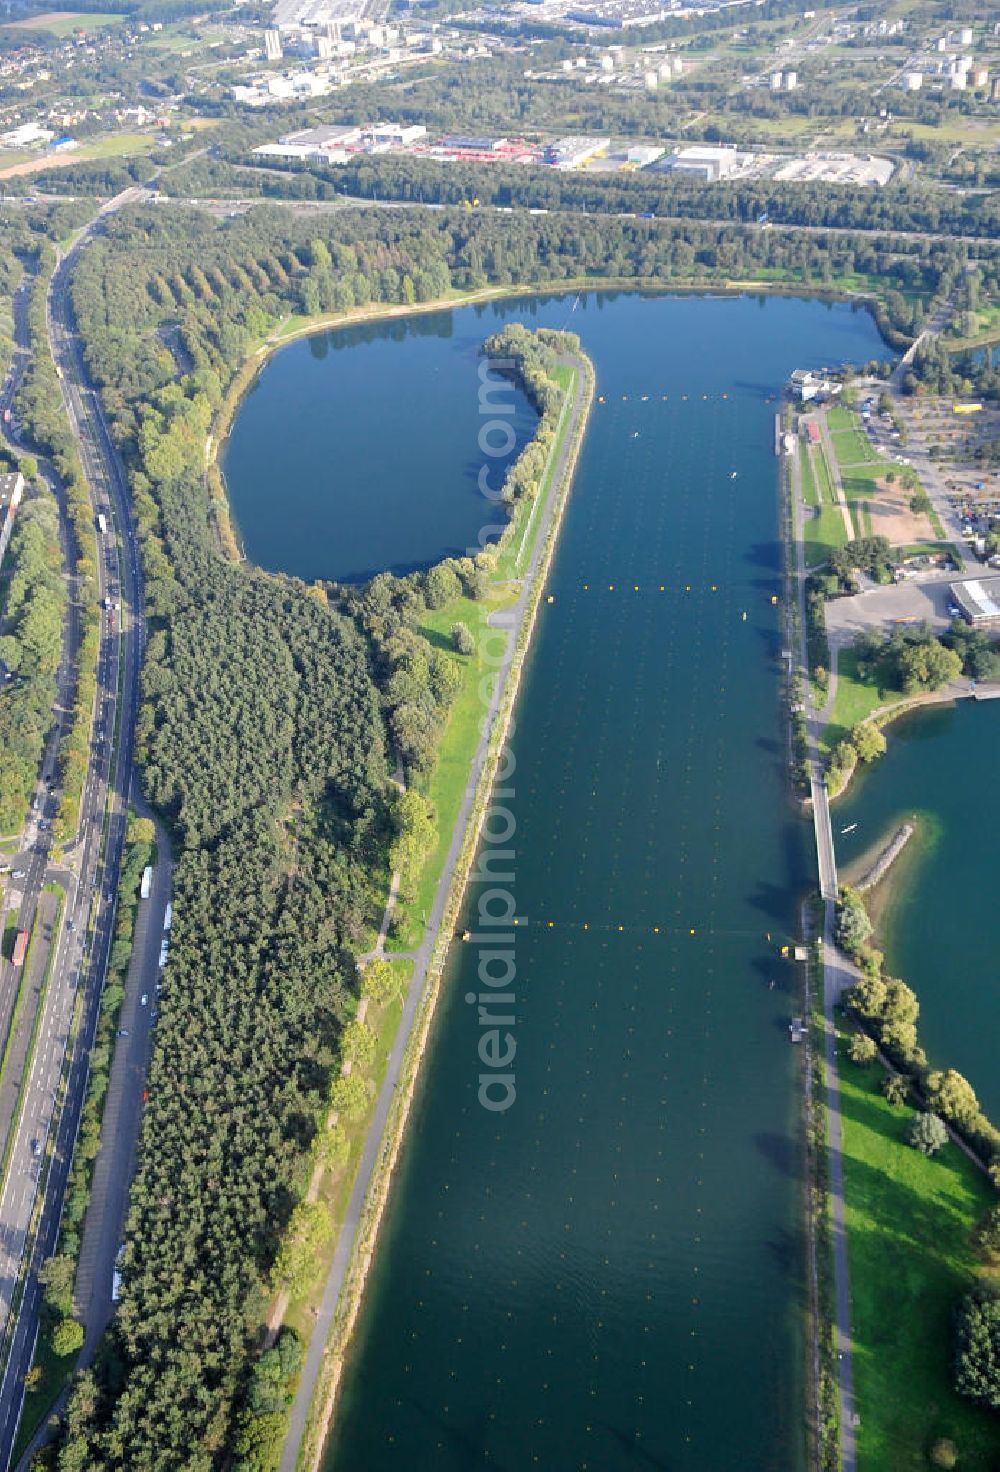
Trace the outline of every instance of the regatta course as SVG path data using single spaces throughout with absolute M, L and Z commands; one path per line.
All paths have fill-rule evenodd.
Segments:
M 325 395 L 326 412 L 294 420 L 297 462 L 318 514 L 281 547 L 284 571 L 347 579 L 371 572 L 418 528 L 427 562 L 470 544 L 496 510 L 475 491 L 481 466 L 478 352 L 484 337 L 509 320 L 576 331 L 596 370 L 596 396 L 525 672 L 495 808 L 506 813 L 470 887 L 326 1449 L 326 1468 L 636 1468 L 794 1472 L 804 1466 L 805 1297 L 800 1050 L 789 1046 L 789 1019 L 801 1010 L 801 976 L 781 948 L 797 940 L 800 899 L 816 885 L 812 832 L 791 801 L 780 699 L 782 559 L 774 436 L 776 401 L 792 369 L 866 360 L 885 351 L 870 315 L 851 306 L 779 297 L 708 297 L 604 293 L 510 300 L 340 333 L 336 351 L 299 342 L 274 355 L 235 420 L 225 462 L 229 494 L 248 555 L 264 562 L 270 522 L 266 457 L 248 452 L 284 403 Z M 484 954 L 505 950 L 509 1090 L 484 1094 L 481 1001 Z M 394 498 L 370 547 L 357 537 L 357 512 L 385 489 Z M 439 385 L 413 423 L 407 388 L 420 376 Z M 345 381 L 359 388 L 350 413 L 365 423 L 345 422 L 338 406 Z M 529 437 L 533 418 L 518 397 L 512 422 Z

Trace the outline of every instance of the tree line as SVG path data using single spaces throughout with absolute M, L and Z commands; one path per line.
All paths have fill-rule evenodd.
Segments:
M 846 995 L 847 1004 L 868 1034 L 851 1045 L 855 1062 L 870 1062 L 876 1054 L 872 1039 L 901 1073 L 888 1073 L 883 1080 L 883 1092 L 892 1104 L 902 1104 L 913 1090 L 923 1107 L 910 1129 L 910 1144 L 927 1154 L 935 1153 L 947 1140 L 945 1122 L 971 1145 L 988 1168 L 992 1184 L 1000 1190 L 1000 1131 L 984 1112 L 971 1085 L 956 1069 L 931 1067 L 918 1036 L 919 1000 L 907 983 L 885 974 L 883 955 L 873 943 L 873 927 L 860 893 L 846 886 L 841 889 L 837 907 L 836 940 L 861 968 L 861 977 Z M 953 1308 L 953 1380 L 957 1392 L 990 1410 L 1000 1410 L 1000 1292 L 994 1278 L 985 1276 L 966 1290 Z M 993 1207 L 976 1229 L 974 1244 L 984 1263 L 993 1267 L 1000 1258 L 1000 1207 Z
M 37 780 L 45 737 L 51 726 L 56 695 L 56 676 L 62 649 L 62 623 L 66 603 L 57 509 L 50 493 L 41 488 L 28 492 L 16 516 L 0 582 L 0 750 L 0 834 L 19 833 Z

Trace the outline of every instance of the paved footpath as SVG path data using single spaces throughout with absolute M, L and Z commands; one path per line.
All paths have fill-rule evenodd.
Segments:
M 789 474 L 800 625 L 799 671 L 807 715 L 810 776 L 821 893 L 824 901 L 823 1024 L 829 1167 L 829 1192 L 835 1280 L 835 1336 L 840 1424 L 841 1472 L 856 1472 L 855 1403 L 853 1377 L 848 1255 L 845 1216 L 839 1081 L 836 1064 L 836 1031 L 834 1009 L 844 991 L 858 975 L 835 947 L 833 932 L 837 891 L 836 864 L 826 785 L 818 745 L 827 714 L 813 705 L 806 646 L 805 595 L 806 568 L 802 533 L 804 510 L 801 498 L 801 469 L 798 455 L 792 457 Z
M 487 761 L 493 729 L 510 672 L 519 633 L 526 616 L 552 521 L 561 500 L 560 492 L 588 398 L 588 374 L 578 370 L 568 429 L 563 439 L 533 551 L 516 603 L 503 612 L 503 622 L 510 632 L 459 811 L 424 937 L 415 955 L 414 972 L 364 1145 L 324 1292 L 315 1321 L 292 1412 L 279 1472 L 295 1472 L 317 1381 L 322 1367 L 335 1313 L 351 1260 L 354 1242 L 373 1176 L 380 1159 L 384 1133 L 401 1075 L 405 1054 L 427 982 L 430 964 L 463 845 L 479 781 Z

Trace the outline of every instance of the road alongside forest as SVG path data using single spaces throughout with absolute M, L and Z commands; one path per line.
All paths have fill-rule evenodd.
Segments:
M 144 636 L 141 568 L 124 473 L 87 374 L 72 323 L 67 287 L 75 255 L 103 218 L 136 194 L 132 189 L 102 208 L 56 267 L 48 295 L 48 344 L 61 381 L 66 414 L 78 444 L 95 516 L 103 512 L 111 530 L 98 539 L 98 579 L 101 598 L 121 606 L 103 611 L 98 673 L 98 693 L 77 840 L 66 847 L 70 867 L 53 875 L 67 885 L 64 944 L 54 952 L 41 1027 L 49 1045 L 39 1051 L 13 1144 L 9 1179 L 29 1171 L 38 1158 L 32 1143 L 45 1142 L 43 1164 L 36 1178 L 41 1204 L 26 1214 L 20 1195 L 0 1200 L 0 1242 L 5 1253 L 0 1286 L 15 1305 L 8 1356 L 0 1384 L 0 1466 L 8 1467 L 24 1397 L 24 1379 L 33 1359 L 41 1302 L 38 1267 L 54 1251 L 89 1069 L 89 1061 L 113 934 L 119 872 L 133 775 L 133 739 Z M 67 1072 L 64 1067 L 78 985 L 82 989 L 79 1022 Z M 108 1222 L 107 1231 L 120 1236 L 121 1223 Z M 61 1109 L 54 1109 L 60 1087 L 63 1091 Z

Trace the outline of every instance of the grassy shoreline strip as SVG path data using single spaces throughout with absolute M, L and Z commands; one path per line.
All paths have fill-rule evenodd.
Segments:
M 436 841 L 422 868 L 414 897 L 398 899 L 385 954 L 415 948 L 421 941 L 450 844 L 455 823 L 468 780 L 469 766 L 477 744 L 482 712 L 482 680 L 495 678 L 490 666 L 479 662 L 467 678 L 452 708 L 425 792 L 435 813 Z M 507 608 L 516 595 L 513 586 L 524 554 L 530 559 L 552 488 L 552 475 L 561 455 L 570 419 L 561 416 L 535 499 L 515 504 L 512 517 L 496 547 L 497 561 L 489 599 L 475 600 L 463 597 L 436 610 L 427 610 L 418 621 L 421 634 L 445 638 L 456 621 L 466 623 L 477 642 L 497 636 L 489 618 Z M 578 372 L 573 368 L 558 365 L 555 377 L 564 391 L 566 404 L 571 404 L 576 395 Z
M 560 484 L 552 488 L 555 499 L 544 545 L 516 641 L 508 676 L 494 723 L 461 848 L 404 1059 L 403 1068 L 383 1138 L 379 1160 L 357 1230 L 350 1263 L 314 1394 L 297 1465 L 313 1469 L 319 1465 L 343 1368 L 347 1347 L 359 1310 L 378 1233 L 407 1126 L 412 1099 L 442 983 L 444 969 L 510 721 L 545 582 L 551 562 L 594 395 L 594 371 L 588 359 L 580 357 L 584 398 Z

